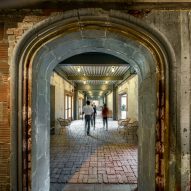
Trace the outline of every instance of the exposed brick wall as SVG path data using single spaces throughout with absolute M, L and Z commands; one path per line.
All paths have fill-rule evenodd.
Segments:
M 9 80 L 8 82 L 9 76 L 8 55 L 8 42 L 5 33 L 4 26 L 5 26 L 3 22 L 0 22 L 0 189 L 1 191 L 8 190 L 9 190 L 10 185 L 10 168 L 9 170 L 10 162 L 10 137 L 9 118 Z
M 12 14 L 8 14 L 4 12 L 0 12 L 0 191 L 6 191 L 10 190 L 10 145 L 11 141 L 10 132 L 11 132 L 10 125 L 10 109 L 9 111 L 10 105 L 10 101 L 9 103 L 10 98 L 9 93 L 10 95 L 9 80 L 10 76 L 9 67 L 12 59 L 14 48 L 18 41 L 26 31 L 32 27 L 35 24 L 46 18 L 47 18 L 47 11 L 43 12 L 40 10 L 33 10 L 35 11 L 27 10 L 20 10 L 20 12 L 13 10 Z

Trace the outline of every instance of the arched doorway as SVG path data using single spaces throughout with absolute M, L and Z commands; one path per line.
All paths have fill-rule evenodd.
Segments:
M 18 45 L 13 60 L 11 74 L 14 81 L 11 86 L 12 95 L 16 95 L 16 99 L 12 98 L 12 102 L 13 108 L 11 125 L 13 130 L 18 126 L 18 134 L 20 138 L 18 142 L 19 151 L 14 153 L 20 160 L 20 165 L 18 168 L 18 178 L 20 181 L 20 187 L 28 187 L 32 186 L 32 190 L 49 190 L 49 128 L 50 123 L 49 98 L 50 94 L 49 85 L 51 73 L 55 66 L 63 60 L 74 55 L 92 51 L 110 54 L 118 57 L 124 60 L 134 67 L 139 76 L 139 149 L 138 186 L 139 190 L 155 190 L 155 188 L 165 189 L 168 178 L 168 130 L 169 126 L 168 122 L 169 118 L 168 103 L 168 67 L 171 57 L 166 53 L 170 51 L 167 43 L 160 34 L 128 15 L 113 11 L 107 12 L 97 9 L 85 9 L 83 10 L 77 10 L 47 19 L 38 25 L 24 36 Z M 16 140 L 13 140 L 12 144 L 16 144 Z M 24 164 L 22 169 L 21 161 Z

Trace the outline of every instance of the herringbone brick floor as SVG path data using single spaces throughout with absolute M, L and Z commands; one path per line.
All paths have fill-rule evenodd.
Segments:
M 117 122 L 109 120 L 109 127 L 107 132 L 103 127 L 101 119 L 96 119 L 96 126 L 95 130 L 91 126 L 90 135 L 91 136 L 87 136 L 85 130 L 84 125 L 84 121 L 81 120 L 73 121 L 70 127 L 66 127 L 59 135 L 51 135 L 51 149 L 50 172 L 50 180 L 52 185 L 59 184 L 130 184 L 137 184 L 137 146 L 127 144 L 125 139 L 122 133 L 117 130 Z

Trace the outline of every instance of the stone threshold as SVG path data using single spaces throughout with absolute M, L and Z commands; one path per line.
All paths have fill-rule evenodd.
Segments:
M 51 183 L 51 186 L 50 191 L 136 191 L 137 185 L 138 184 L 57 184 Z

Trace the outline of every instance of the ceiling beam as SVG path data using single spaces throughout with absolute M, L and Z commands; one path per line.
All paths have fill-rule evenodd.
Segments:
M 78 76 L 67 76 L 67 79 L 70 80 L 80 80 L 84 81 L 91 80 L 100 80 L 107 81 L 112 80 L 110 81 L 115 80 L 123 80 L 123 76 L 84 76 L 80 75 Z
M 90 85 L 86 84 L 88 85 L 78 85 L 77 89 L 81 91 L 104 91 L 109 90 L 107 91 L 112 90 L 113 86 L 111 85 L 104 85 L 106 84 L 102 85 Z

